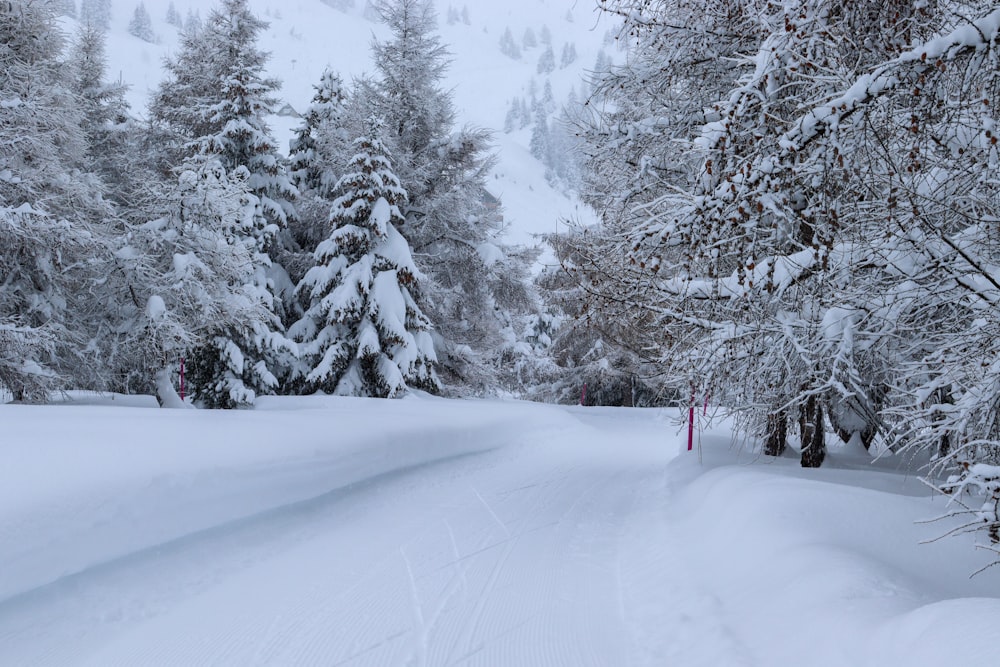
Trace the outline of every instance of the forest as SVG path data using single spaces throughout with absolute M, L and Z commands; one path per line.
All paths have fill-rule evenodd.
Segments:
M 0 4 L 0 383 L 13 400 L 37 403 L 66 388 L 157 395 L 163 405 L 176 404 L 176 365 L 185 359 L 191 399 L 206 408 L 250 407 L 258 395 L 323 393 L 394 398 L 410 388 L 454 396 L 494 395 L 571 402 L 615 405 L 720 405 L 772 457 L 794 445 L 805 468 L 822 465 L 830 436 L 876 453 L 889 450 L 925 461 L 938 489 L 959 498 L 971 490 L 986 503 L 968 507 L 969 525 L 1000 541 L 1000 365 L 996 332 L 1000 319 L 1000 153 L 996 133 L 1000 12 L 992 3 L 943 0 L 597 0 L 601 11 L 620 20 L 626 60 L 593 73 L 592 92 L 566 120 L 575 138 L 581 193 L 601 222 L 547 237 L 561 266 L 533 276 L 534 250 L 503 243 L 501 217 L 484 181 L 493 161 L 490 132 L 458 124 L 442 75 L 450 62 L 429 0 L 378 0 L 372 6 L 393 37 L 372 43 L 373 73 L 346 83 L 335 70 L 324 74 L 285 158 L 266 124 L 280 103 L 257 37 L 266 25 L 243 0 L 222 0 L 204 20 L 183 22 L 182 48 L 168 59 L 145 121 L 134 117 L 107 71 L 98 1 L 83 3 L 95 17 L 73 36 L 60 32 L 57 1 L 9 0 Z

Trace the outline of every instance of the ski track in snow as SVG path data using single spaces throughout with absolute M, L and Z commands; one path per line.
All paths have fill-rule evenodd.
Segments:
M 324 492 L 131 551 L 0 601 L 0 664 L 39 665 L 185 664 L 460 665 L 609 665 L 630 663 L 627 587 L 632 576 L 646 576 L 621 553 L 634 550 L 643 528 L 629 525 L 637 497 L 661 487 L 663 465 L 670 457 L 655 419 L 638 425 L 626 451 L 608 444 L 608 432 L 576 418 L 503 430 L 507 443 L 471 443 L 466 450 L 412 463 Z M 121 511 L 104 513 L 101 519 L 127 530 L 139 520 Z M 468 432 L 471 439 L 487 437 L 482 432 Z M 315 475 L 331 474 L 321 465 Z

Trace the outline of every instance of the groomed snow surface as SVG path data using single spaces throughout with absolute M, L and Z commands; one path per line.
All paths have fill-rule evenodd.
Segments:
M 1000 567 L 969 579 L 990 557 L 962 537 L 919 545 L 948 527 L 914 523 L 941 513 L 945 505 L 893 459 L 872 464 L 861 454 L 835 450 L 826 468 L 804 472 L 793 458 L 766 461 L 735 449 L 726 424 L 699 432 L 703 455 L 681 451 L 686 437 L 676 411 L 587 408 L 411 397 L 397 401 L 317 397 L 261 400 L 254 411 L 159 410 L 136 398 L 77 396 L 61 406 L 0 405 L 4 433 L 0 452 L 0 665 L 596 665 L 923 666 L 992 664 L 1000 635 Z

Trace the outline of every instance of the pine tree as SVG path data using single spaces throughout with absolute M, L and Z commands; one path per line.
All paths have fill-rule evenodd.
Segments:
M 0 382 L 20 400 L 45 400 L 48 389 L 72 380 L 76 386 L 99 386 L 98 350 L 86 346 L 96 334 L 92 326 L 106 318 L 96 308 L 92 293 L 110 270 L 106 221 L 113 213 L 103 198 L 104 186 L 88 169 L 87 140 L 82 127 L 83 119 L 61 56 L 65 43 L 49 3 L 17 0 L 0 7 L 0 99 L 4 110 L 0 117 Z
M 172 0 L 171 1 L 168 6 L 165 18 L 167 23 L 179 29 L 183 29 L 183 21 Z
M 303 193 L 312 192 L 325 199 L 330 197 L 337 182 L 330 162 L 347 151 L 336 146 L 324 154 L 324 144 L 331 142 L 345 144 L 345 111 L 346 93 L 341 76 L 327 68 L 322 74 L 309 108 L 303 116 L 303 120 L 290 143 L 290 173 L 295 186 Z
M 185 32 L 193 35 L 199 33 L 203 26 L 203 23 L 199 11 L 195 10 L 189 9 L 184 20 L 184 28 Z
M 333 204 L 331 218 L 332 234 L 315 251 L 316 266 L 308 272 L 298 289 L 309 299 L 310 307 L 291 332 L 301 341 L 305 388 L 346 395 L 396 397 L 409 386 L 437 392 L 438 385 L 434 369 L 435 356 L 427 319 L 421 312 L 415 296 L 421 276 L 413 262 L 408 244 L 395 228 L 404 222 L 399 206 L 406 202 L 406 193 L 391 168 L 387 152 L 374 124 L 369 136 L 359 139 L 352 171 L 344 175 L 336 187 L 340 194 Z
M 549 74 L 555 70 L 555 59 L 554 52 L 550 44 L 545 48 L 538 61 L 536 69 L 538 74 Z
M 305 272 L 312 264 L 315 247 L 329 236 L 329 212 L 338 180 L 347 167 L 347 161 L 352 155 L 349 134 L 347 127 L 346 92 L 340 76 L 327 69 L 321 77 L 311 104 L 291 141 L 289 173 L 300 194 L 296 209 L 296 218 L 290 223 L 288 231 L 291 238 L 282 244 L 284 251 L 280 259 L 293 284 L 301 280 Z
M 520 48 L 517 44 L 508 25 L 501 37 L 499 43 L 501 52 L 508 57 L 515 60 L 519 60 L 521 56 Z
M 112 190 L 116 190 L 121 181 L 126 175 L 122 173 L 124 144 L 127 140 L 126 133 L 130 131 L 131 120 L 128 113 L 128 104 L 125 98 L 127 87 L 120 82 L 110 83 L 105 81 L 107 63 L 105 34 L 92 26 L 84 24 L 79 28 L 71 53 L 72 90 L 78 96 L 83 117 L 82 126 L 86 136 L 88 158 Z
M 487 152 L 490 134 L 478 129 L 453 130 L 454 115 L 450 95 L 440 87 L 448 56 L 436 32 L 436 20 L 429 0 L 385 0 L 377 5 L 392 31 L 392 40 L 374 45 L 374 60 L 381 78 L 359 87 L 353 97 L 357 108 L 375 107 L 387 119 L 385 140 L 395 154 L 396 171 L 410 198 L 404 209 L 405 224 L 399 229 L 412 248 L 419 267 L 427 277 L 420 306 L 435 325 L 438 369 L 447 382 L 486 391 L 495 384 L 487 368 L 499 347 L 504 320 L 500 313 L 530 301 L 520 289 L 507 293 L 500 274 L 510 273 L 517 257 L 508 255 L 498 237 L 501 219 L 487 192 L 485 177 L 494 160 Z M 475 359 L 472 365 L 463 362 L 470 349 Z M 505 257 L 503 262 L 486 261 L 497 255 Z
M 267 25 L 251 13 L 246 0 L 224 0 L 218 9 L 213 10 L 206 25 L 197 33 L 185 32 L 179 54 L 165 64 L 170 76 L 160 87 L 151 106 L 152 117 L 175 135 L 174 150 L 182 158 L 196 154 L 217 157 L 225 169 L 236 175 L 242 172 L 259 205 L 257 222 L 244 230 L 255 251 L 255 283 L 259 297 L 272 316 L 267 318 L 266 329 L 257 327 L 218 332 L 219 339 L 229 336 L 227 345 L 215 344 L 199 351 L 205 356 L 204 368 L 219 368 L 215 360 L 231 354 L 233 344 L 241 350 L 247 370 L 242 379 L 255 394 L 270 393 L 277 387 L 274 378 L 289 369 L 295 348 L 280 336 L 283 304 L 276 294 L 276 282 L 285 282 L 284 272 L 272 263 L 270 253 L 275 238 L 294 215 L 295 190 L 278 155 L 264 116 L 272 112 L 276 101 L 271 95 L 280 84 L 262 73 L 268 56 L 256 47 L 257 34 Z M 231 391 L 217 391 L 202 396 L 206 404 L 227 407 Z
M 522 45 L 524 49 L 531 49 L 538 46 L 538 41 L 534 31 L 531 27 L 527 27 L 522 37 Z
M 239 343 L 248 339 L 268 339 L 274 316 L 260 295 L 258 250 L 253 241 L 255 228 L 259 225 L 259 201 L 249 192 L 246 171 L 228 172 L 215 157 L 194 156 L 184 163 L 163 216 L 128 230 L 117 253 L 128 297 L 122 301 L 121 319 L 129 324 L 122 346 L 132 360 L 128 370 L 141 373 L 125 380 L 133 389 L 155 391 L 166 407 L 177 403 L 169 380 L 176 361 L 186 354 L 194 397 L 208 407 L 238 407 L 252 404 L 258 388 L 270 388 L 276 380 L 260 362 L 246 356 Z
M 112 8 L 112 4 L 111 0 L 81 0 L 80 19 L 83 24 L 92 26 L 104 32 L 110 30 L 111 24 Z
M 535 103 L 533 118 L 534 120 L 529 146 L 529 149 L 532 155 L 544 164 L 549 165 L 551 148 L 550 143 L 550 134 L 548 120 L 548 115 L 541 101 Z
M 550 30 L 547 25 L 543 25 L 540 32 L 539 42 L 543 45 L 548 46 L 552 46 L 552 35 Z
M 156 41 L 156 36 L 153 31 L 151 18 L 145 7 L 144 3 L 140 2 L 136 7 L 128 27 L 128 32 L 132 35 L 144 41 L 152 43 Z
M 564 69 L 574 63 L 577 58 L 577 53 L 575 43 L 570 42 L 563 45 L 560 61 L 560 69 Z
M 77 6 L 75 0 L 53 0 L 53 8 L 58 14 L 72 18 L 77 18 Z

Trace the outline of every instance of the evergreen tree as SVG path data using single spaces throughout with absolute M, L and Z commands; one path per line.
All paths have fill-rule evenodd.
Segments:
M 570 42 L 563 45 L 560 61 L 560 69 L 564 69 L 574 63 L 577 58 L 577 53 L 575 43 Z
M 61 15 L 73 18 L 77 18 L 77 6 L 75 0 L 53 0 L 53 7 L 56 12 Z
M 330 198 L 337 182 L 331 161 L 347 152 L 340 146 L 323 146 L 331 142 L 342 145 L 346 143 L 346 130 L 343 126 L 345 113 L 346 92 L 341 77 L 336 73 L 328 69 L 323 72 L 319 83 L 314 87 L 316 91 L 299 127 L 290 143 L 290 174 L 295 186 L 303 193 L 310 192 L 324 198 Z M 324 151 L 325 147 L 333 150 Z
M 81 0 L 80 19 L 83 24 L 92 26 L 100 31 L 107 32 L 111 28 L 112 5 L 112 0 Z
M 132 123 L 128 113 L 128 104 L 125 98 L 127 87 L 120 82 L 110 83 L 105 81 L 107 64 L 105 33 L 92 26 L 83 23 L 77 33 L 71 56 L 72 90 L 79 98 L 82 115 L 82 126 L 86 136 L 88 159 L 105 180 L 111 191 L 119 190 L 122 179 L 127 177 L 122 170 L 125 159 L 122 155 Z
M 77 386 L 100 387 L 99 349 L 88 345 L 99 340 L 93 326 L 105 319 L 91 295 L 109 271 L 106 221 L 113 213 L 103 198 L 104 184 L 88 170 L 87 145 L 80 108 L 62 58 L 64 42 L 50 4 L 31 0 L 15 0 L 0 8 L 0 98 L 3 108 L 0 118 L 0 382 L 20 400 L 45 400 L 48 389 L 70 380 Z
M 534 31 L 531 27 L 527 27 L 522 37 L 522 45 L 524 49 L 531 49 L 538 46 L 538 41 Z
M 532 155 L 542 163 L 547 165 L 550 160 L 550 134 L 548 120 L 548 115 L 541 101 L 537 101 L 535 105 L 533 115 L 534 121 L 529 145 L 529 149 Z
M 539 40 L 542 45 L 548 46 L 552 46 L 552 35 L 550 30 L 547 25 L 543 25 L 540 30 L 540 35 Z
M 178 55 L 166 63 L 169 78 L 162 83 L 151 105 L 152 117 L 174 135 L 174 153 L 179 156 L 204 155 L 217 157 L 225 169 L 235 174 L 245 171 L 247 184 L 258 201 L 258 221 L 244 230 L 254 251 L 256 266 L 254 278 L 259 297 L 272 315 L 265 323 L 269 330 L 254 326 L 219 332 L 214 344 L 196 352 L 194 364 L 198 364 L 198 354 L 204 355 L 203 368 L 221 369 L 219 359 L 232 356 L 233 345 L 240 350 L 247 370 L 242 379 L 255 394 L 272 393 L 276 386 L 275 377 L 289 370 L 294 349 L 290 342 L 282 342 L 280 316 L 284 305 L 276 294 L 276 284 L 288 282 L 281 268 L 272 264 L 270 253 L 274 240 L 294 214 L 293 199 L 297 194 L 278 155 L 264 116 L 272 112 L 276 101 L 271 95 L 280 84 L 262 73 L 268 56 L 256 47 L 257 34 L 267 25 L 251 13 L 246 0 L 224 0 L 218 9 L 213 10 L 206 25 L 198 33 L 185 32 Z M 229 407 L 229 389 L 212 390 L 201 397 L 207 405 Z M 210 382 L 208 387 L 221 388 L 218 382 Z M 225 345 L 217 344 L 222 338 L 229 338 Z
M 167 23 L 179 29 L 183 29 L 183 21 L 172 0 L 171 1 L 168 6 L 165 19 Z
M 508 25 L 501 37 L 499 43 L 501 52 L 508 57 L 515 60 L 519 60 L 521 56 L 520 48 L 515 41 L 512 33 Z
M 391 168 L 387 152 L 374 127 L 368 136 L 357 141 L 357 154 L 350 170 L 337 185 L 339 196 L 334 202 L 331 214 L 332 234 L 315 251 L 316 266 L 309 271 L 298 288 L 309 300 L 309 309 L 291 331 L 301 342 L 306 390 L 320 389 L 332 393 L 361 396 L 396 397 L 409 386 L 435 391 L 439 388 L 434 371 L 435 356 L 427 319 L 421 312 L 415 297 L 421 276 L 413 262 L 408 244 L 395 228 L 404 222 L 399 206 L 406 202 L 406 193 Z
M 555 70 L 555 59 L 554 52 L 550 44 L 545 48 L 538 61 L 536 70 L 538 74 L 549 74 Z
M 486 188 L 485 176 L 494 160 L 487 152 L 489 134 L 478 129 L 453 130 L 454 115 L 450 95 L 440 88 L 448 56 L 436 33 L 435 17 L 429 0 L 385 0 L 377 5 L 392 31 L 392 40 L 374 45 L 374 59 L 381 79 L 358 87 L 353 100 L 359 109 L 375 107 L 387 118 L 385 139 L 396 158 L 396 171 L 410 198 L 404 212 L 406 223 L 399 230 L 409 242 L 419 267 L 427 276 L 421 307 L 434 324 L 440 372 L 447 382 L 486 391 L 495 383 L 488 368 L 500 345 L 505 310 L 515 310 L 530 302 L 525 287 L 508 291 L 502 275 L 516 272 L 511 265 L 519 261 L 498 239 L 501 218 Z M 471 365 L 463 361 L 470 351 L 475 358 Z
M 216 157 L 194 156 L 183 164 L 163 216 L 128 230 L 117 252 L 128 298 L 122 300 L 121 320 L 127 324 L 122 348 L 131 360 L 126 384 L 136 391 L 155 391 L 165 407 L 177 404 L 170 380 L 178 358 L 187 355 L 194 398 L 209 407 L 238 407 L 252 404 L 258 389 L 272 389 L 276 381 L 264 365 L 246 355 L 239 342 L 273 337 L 269 330 L 275 318 L 259 292 L 260 249 L 254 244 L 254 231 L 260 220 L 258 199 L 250 193 L 246 170 L 228 172 Z
M 321 77 L 311 104 L 290 143 L 290 160 L 289 173 L 300 194 L 296 209 L 296 218 L 288 225 L 290 238 L 283 245 L 285 251 L 281 258 L 281 263 L 289 273 L 292 283 L 300 281 L 312 263 L 314 249 L 329 236 L 329 212 L 338 180 L 347 167 L 347 161 L 351 156 L 351 144 L 347 128 L 346 92 L 340 76 L 327 69 Z
M 152 43 L 156 41 L 156 36 L 153 31 L 151 18 L 145 7 L 144 3 L 140 2 L 136 7 L 134 11 L 133 16 L 128 26 L 128 32 L 132 35 L 144 41 Z
M 203 23 L 199 11 L 195 10 L 189 9 L 184 20 L 184 31 L 190 34 L 196 34 L 202 29 Z

